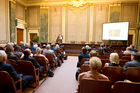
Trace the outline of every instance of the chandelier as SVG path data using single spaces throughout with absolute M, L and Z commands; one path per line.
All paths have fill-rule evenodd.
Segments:
M 75 7 L 80 7 L 86 4 L 87 3 L 86 0 L 72 0 L 71 5 Z

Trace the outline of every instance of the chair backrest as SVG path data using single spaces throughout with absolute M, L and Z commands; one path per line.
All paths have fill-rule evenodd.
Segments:
M 102 73 L 107 76 L 110 80 L 111 82 L 112 80 L 112 84 L 113 83 L 120 80 L 124 80 L 123 68 L 122 67 L 110 66 L 109 67 L 105 67 L 102 69 Z
M 128 67 L 125 72 L 125 78 L 131 81 L 138 82 L 140 82 L 140 67 Z
M 89 58 L 82 58 L 81 63 L 80 61 L 80 66 L 82 66 L 83 65 L 85 61 L 89 61 Z
M 2 93 L 6 93 L 1 91 L 5 91 L 10 90 L 11 92 L 9 93 L 13 92 L 11 93 L 17 93 L 16 86 L 13 79 L 9 74 L 8 72 L 4 71 L 0 71 L 0 92 Z
M 24 75 L 33 75 L 34 73 L 35 68 L 32 62 L 24 60 L 19 60 L 17 61 L 18 65 L 20 74 L 21 73 Z
M 7 63 L 12 65 L 17 72 L 19 71 L 18 66 L 16 61 L 12 59 L 8 59 L 7 62 Z
M 123 60 L 131 61 L 131 56 L 130 55 L 126 55 L 121 58 Z
M 109 59 L 101 59 L 102 65 L 102 69 L 104 67 L 105 63 L 108 63 L 109 61 Z
M 49 63 L 53 68 L 54 66 L 54 59 L 53 54 L 49 53 L 45 53 L 46 58 L 48 58 L 49 62 Z
M 140 83 L 132 82 L 116 81 L 118 82 L 115 82 L 114 87 L 112 93 L 140 93 Z
M 48 61 L 42 56 L 34 56 L 34 57 L 40 65 L 44 67 L 44 72 L 48 74 Z
M 80 93 L 111 93 L 111 82 L 109 81 L 104 81 L 94 80 L 84 79 L 80 81 L 79 92 Z
M 34 57 L 41 66 L 44 66 L 48 64 L 48 61 L 46 60 L 45 59 L 43 56 L 34 56 Z
M 24 75 L 32 75 L 35 83 L 36 83 L 36 87 L 35 85 L 36 88 L 39 84 L 39 69 L 36 69 L 33 64 L 32 62 L 24 60 L 19 60 L 17 61 L 19 69 L 19 73 L 22 73 Z
M 124 66 L 126 62 L 127 62 L 129 61 L 124 59 L 124 60 L 121 59 L 119 63 L 119 64 L 122 68 Z
M 81 68 L 80 73 L 89 71 L 90 69 L 89 65 L 85 65 L 83 64 L 80 68 L 80 70 Z

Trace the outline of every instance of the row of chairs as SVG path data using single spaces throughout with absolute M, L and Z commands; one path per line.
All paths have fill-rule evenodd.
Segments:
M 117 81 L 122 81 L 126 79 L 127 79 L 134 82 L 140 82 L 140 67 L 129 67 L 124 71 L 122 67 L 118 67 L 111 66 L 107 67 L 103 67 L 102 70 L 103 71 L 99 71 L 108 77 L 112 83 L 113 83 Z M 80 73 L 85 72 L 90 70 L 89 65 L 83 65 L 82 64 Z
M 15 69 L 18 72 L 16 73 L 20 73 L 24 75 L 31 75 L 33 76 L 33 80 L 32 82 L 34 86 L 31 87 L 35 88 L 39 86 L 39 68 L 35 68 L 35 67 L 32 63 L 32 62 L 24 60 L 19 60 L 16 62 L 15 60 L 9 59 L 8 58 L 7 63 L 12 65 Z M 14 81 L 10 75 L 8 75 L 10 74 L 4 71 L 0 71 L 0 82 L 1 82 L 0 86 L 0 90 L 3 90 L 3 88 L 5 92 L 5 89 L 3 87 L 11 88 L 10 90 L 14 91 L 12 92 L 15 93 L 22 93 L 22 77 L 20 80 L 16 81 Z M 52 69 L 56 69 L 54 68 L 56 67 L 55 62 L 53 58 L 53 55 L 49 53 L 46 53 L 45 55 L 48 59 L 50 61 L 45 60 L 45 58 L 41 56 L 34 56 L 34 57 L 41 66 L 43 66 L 44 70 L 43 69 L 43 74 L 45 74 L 45 78 L 46 78 L 48 74 L 48 69 L 50 65 Z M 59 66 L 61 66 L 61 65 L 59 62 Z M 17 85 L 18 87 L 18 88 L 16 87 Z M 2 79 L 5 78 L 4 80 Z M 62 61 L 58 61 L 60 62 Z M 18 86 L 17 84 L 18 82 Z M 20 87 L 19 85 L 20 83 Z
M 130 82 L 118 81 L 114 83 L 113 88 L 111 82 L 109 81 L 102 81 L 92 80 L 84 79 L 80 81 L 80 83 L 78 93 L 140 93 L 139 87 L 140 89 L 140 83 L 132 82 Z
M 122 68 L 124 66 L 127 61 L 128 63 L 128 60 L 123 59 L 125 60 L 120 60 L 119 64 Z M 109 61 L 109 59 L 101 59 L 102 65 L 102 69 L 104 67 L 105 63 L 108 63 Z M 80 65 L 81 67 L 83 65 L 85 61 L 89 61 L 89 58 L 82 58 L 82 62 L 81 60 Z

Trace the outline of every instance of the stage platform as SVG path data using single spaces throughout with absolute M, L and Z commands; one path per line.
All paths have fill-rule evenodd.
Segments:
M 69 44 L 63 43 L 66 53 L 68 56 L 79 56 L 77 55 L 81 52 L 81 48 L 87 45 L 89 45 L 91 48 L 92 44 Z M 115 50 L 125 50 L 127 46 L 128 45 L 112 45 L 112 48 Z M 98 47 L 101 45 L 97 44 L 94 46 Z

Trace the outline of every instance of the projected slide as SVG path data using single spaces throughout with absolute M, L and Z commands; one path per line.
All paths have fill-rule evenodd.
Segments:
M 103 32 L 102 39 L 105 40 L 127 40 L 128 38 L 128 33 L 129 23 L 127 22 L 120 22 L 118 23 L 107 23 L 103 24 Z

